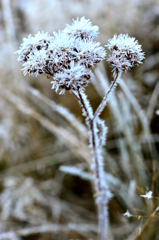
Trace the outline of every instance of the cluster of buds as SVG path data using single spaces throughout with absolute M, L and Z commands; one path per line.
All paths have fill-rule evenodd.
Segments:
M 106 53 L 104 48 L 100 46 L 100 43 L 92 40 L 98 35 L 98 26 L 92 26 L 91 22 L 83 17 L 74 21 L 72 25 L 67 25 L 63 31 L 59 31 L 58 33 L 54 32 L 52 37 L 47 33 L 41 32 L 43 33 L 38 32 L 33 38 L 30 34 L 29 37 L 23 41 L 20 48 L 17 52 L 19 55 L 18 61 L 22 62 L 23 68 L 23 72 L 25 76 L 28 72 L 29 75 L 36 75 L 44 73 L 48 74 L 53 76 L 52 86 L 56 91 L 60 90 L 60 93 L 64 93 L 66 89 L 67 90 L 76 90 L 80 88 L 84 88 L 88 85 L 90 77 L 93 75 L 91 71 L 95 64 L 99 62 L 105 58 Z
M 144 53 L 142 52 L 141 45 L 139 45 L 137 40 L 134 39 L 136 38 L 129 37 L 128 34 L 121 34 L 117 36 L 116 33 L 113 38 L 108 40 L 108 44 L 105 46 L 111 51 L 112 55 L 110 57 L 109 55 L 108 61 L 113 69 L 114 75 L 121 75 L 121 74 L 129 69 L 133 68 L 134 66 L 139 64 L 143 62 L 141 62 L 144 58 Z

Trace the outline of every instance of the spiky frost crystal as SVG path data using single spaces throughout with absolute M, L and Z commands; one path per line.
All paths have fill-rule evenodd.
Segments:
M 43 33 L 38 32 L 33 38 L 30 34 L 27 38 L 23 39 L 23 43 L 22 43 L 20 48 L 17 52 L 19 55 L 18 61 L 22 63 L 24 76 L 28 73 L 30 75 L 36 75 L 44 73 L 54 76 L 52 81 L 53 87 L 56 91 L 60 90 L 62 94 L 67 90 L 76 90 L 80 88 L 84 88 L 88 85 L 90 77 L 92 76 L 91 70 L 94 66 L 97 63 L 104 59 L 106 54 L 105 49 L 101 47 L 99 42 L 94 42 L 93 39 L 98 33 L 98 26 L 92 26 L 91 22 L 83 17 L 81 19 L 73 20 L 75 22 L 71 25 L 73 26 L 67 25 L 63 31 L 59 31 L 58 33 L 54 32 L 52 37 L 47 33 L 41 32 Z
M 109 57 L 107 61 L 108 61 L 113 69 L 114 74 L 121 74 L 121 73 L 130 69 L 136 65 L 141 64 L 143 59 L 144 59 L 144 53 L 142 52 L 141 45 L 139 45 L 137 40 L 135 40 L 135 38 L 127 36 L 129 35 L 127 34 L 121 34 L 118 36 L 115 34 L 113 38 L 108 40 L 108 44 L 106 46 L 112 53 L 111 57 L 110 55 Z

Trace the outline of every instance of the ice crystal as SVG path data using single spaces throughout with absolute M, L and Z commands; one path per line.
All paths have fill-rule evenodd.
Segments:
M 145 195 L 141 195 L 139 196 L 149 199 L 153 198 L 152 197 L 152 191 L 147 192 Z
M 130 69 L 136 65 L 141 64 L 143 59 L 144 59 L 144 53 L 142 52 L 141 45 L 139 45 L 137 40 L 135 40 L 135 38 L 127 36 L 129 35 L 127 34 L 121 34 L 118 36 L 115 34 L 113 38 L 108 40 L 108 44 L 105 46 L 113 53 L 111 54 L 113 55 L 109 56 L 108 61 L 113 69 L 115 75 L 117 73 L 121 74 L 121 73 Z
M 99 33 L 99 27 L 97 26 L 92 26 L 92 24 L 90 20 L 89 19 L 85 19 L 85 17 L 81 17 L 80 20 L 78 17 L 77 20 L 75 20 L 73 18 L 73 24 L 71 25 L 66 24 L 66 29 L 65 27 L 64 32 L 70 35 L 70 36 L 74 36 L 76 38 L 87 39 L 91 39 L 93 40 Z
M 132 214 L 127 210 L 123 215 L 128 218 L 132 217 Z

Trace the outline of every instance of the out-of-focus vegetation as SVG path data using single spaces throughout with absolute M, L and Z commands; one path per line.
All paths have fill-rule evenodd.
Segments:
M 90 177 L 87 165 L 91 159 L 89 147 L 87 147 L 88 141 L 81 110 L 71 94 L 67 93 L 61 97 L 51 89 L 50 78 L 43 76 L 33 77 L 23 76 L 20 64 L 16 61 L 17 57 L 14 53 L 19 47 L 23 38 L 42 30 L 51 33 L 64 28 L 66 23 L 70 24 L 73 18 L 84 16 L 92 21 L 93 25 L 98 25 L 100 29 L 99 39 L 103 45 L 107 44 L 107 39 L 115 34 L 126 33 L 137 39 L 142 46 L 145 53 L 145 59 L 144 64 L 125 74 L 119 84 L 102 116 L 108 128 L 107 143 L 104 150 L 106 180 L 114 196 L 109 205 L 110 229 L 110 240 L 136 239 L 153 240 L 159 240 L 159 216 L 155 210 L 159 204 L 159 198 L 153 198 L 149 200 L 139 197 L 151 189 L 154 197 L 159 197 L 159 115 L 155 114 L 159 107 L 159 8 L 159 2 L 155 0 L 130 0 L 116 0 L 112 1 L 106 0 L 69 0 L 1 0 L 0 5 L 0 94 L 1 98 L 0 106 L 0 231 L 6 233 L 0 235 L 0 239 L 42 239 L 46 240 L 53 239 L 59 240 L 72 239 L 97 239 L 97 220 L 92 187 L 89 181 Z M 86 92 L 94 109 L 98 106 L 112 79 L 111 69 L 105 60 L 95 69 L 93 81 L 87 88 Z M 122 215 L 128 210 L 134 216 L 128 220 Z M 70 114 L 60 106 L 67 108 L 74 116 L 68 115 Z M 73 166 L 72 170 L 64 166 Z

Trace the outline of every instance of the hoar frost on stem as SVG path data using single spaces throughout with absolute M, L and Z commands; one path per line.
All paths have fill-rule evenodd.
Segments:
M 111 52 L 107 60 L 112 68 L 113 68 L 113 75 L 114 79 L 111 84 L 109 89 L 103 99 L 101 103 L 97 109 L 94 115 L 95 119 L 100 115 L 107 103 L 109 99 L 110 95 L 117 85 L 118 82 L 123 72 L 125 72 L 130 69 L 137 65 L 141 64 L 143 59 L 144 59 L 144 54 L 142 51 L 141 45 L 139 45 L 137 40 L 135 40 L 135 38 L 127 36 L 129 35 L 127 34 L 121 34 L 117 36 L 117 34 L 115 34 L 113 38 L 108 40 L 108 44 L 106 45 L 105 45 Z
M 114 79 L 101 103 L 94 114 L 86 95 L 84 92 L 85 88 L 89 83 L 92 76 L 92 70 L 96 64 L 103 60 L 106 56 L 106 52 L 99 42 L 95 42 L 94 39 L 99 34 L 99 30 L 98 26 L 92 26 L 92 23 L 84 17 L 80 19 L 74 20 L 72 25 L 67 25 L 63 31 L 54 32 L 52 37 L 47 33 L 39 32 L 32 37 L 31 35 L 24 39 L 19 50 L 16 53 L 20 54 L 18 60 L 22 63 L 24 75 L 28 74 L 37 76 L 39 74 L 45 73 L 53 77 L 52 87 L 58 93 L 62 94 L 69 90 L 77 99 L 83 110 L 83 114 L 86 118 L 86 123 L 89 129 L 90 147 L 93 155 L 90 170 L 94 175 L 94 180 L 95 194 L 98 213 L 98 240 L 105 240 L 107 237 L 109 223 L 108 218 L 108 203 L 112 195 L 110 192 L 104 177 L 104 163 L 102 153 L 102 148 L 105 144 L 107 129 L 103 121 L 98 117 L 101 113 L 106 105 L 110 95 L 117 83 L 122 73 L 127 70 L 140 63 L 143 59 L 144 55 L 141 51 L 141 47 L 135 39 L 131 38 L 127 35 L 120 34 L 119 36 L 115 35 L 113 39 L 108 40 L 107 48 L 113 53 L 109 56 L 108 61 L 113 69 L 113 73 Z

